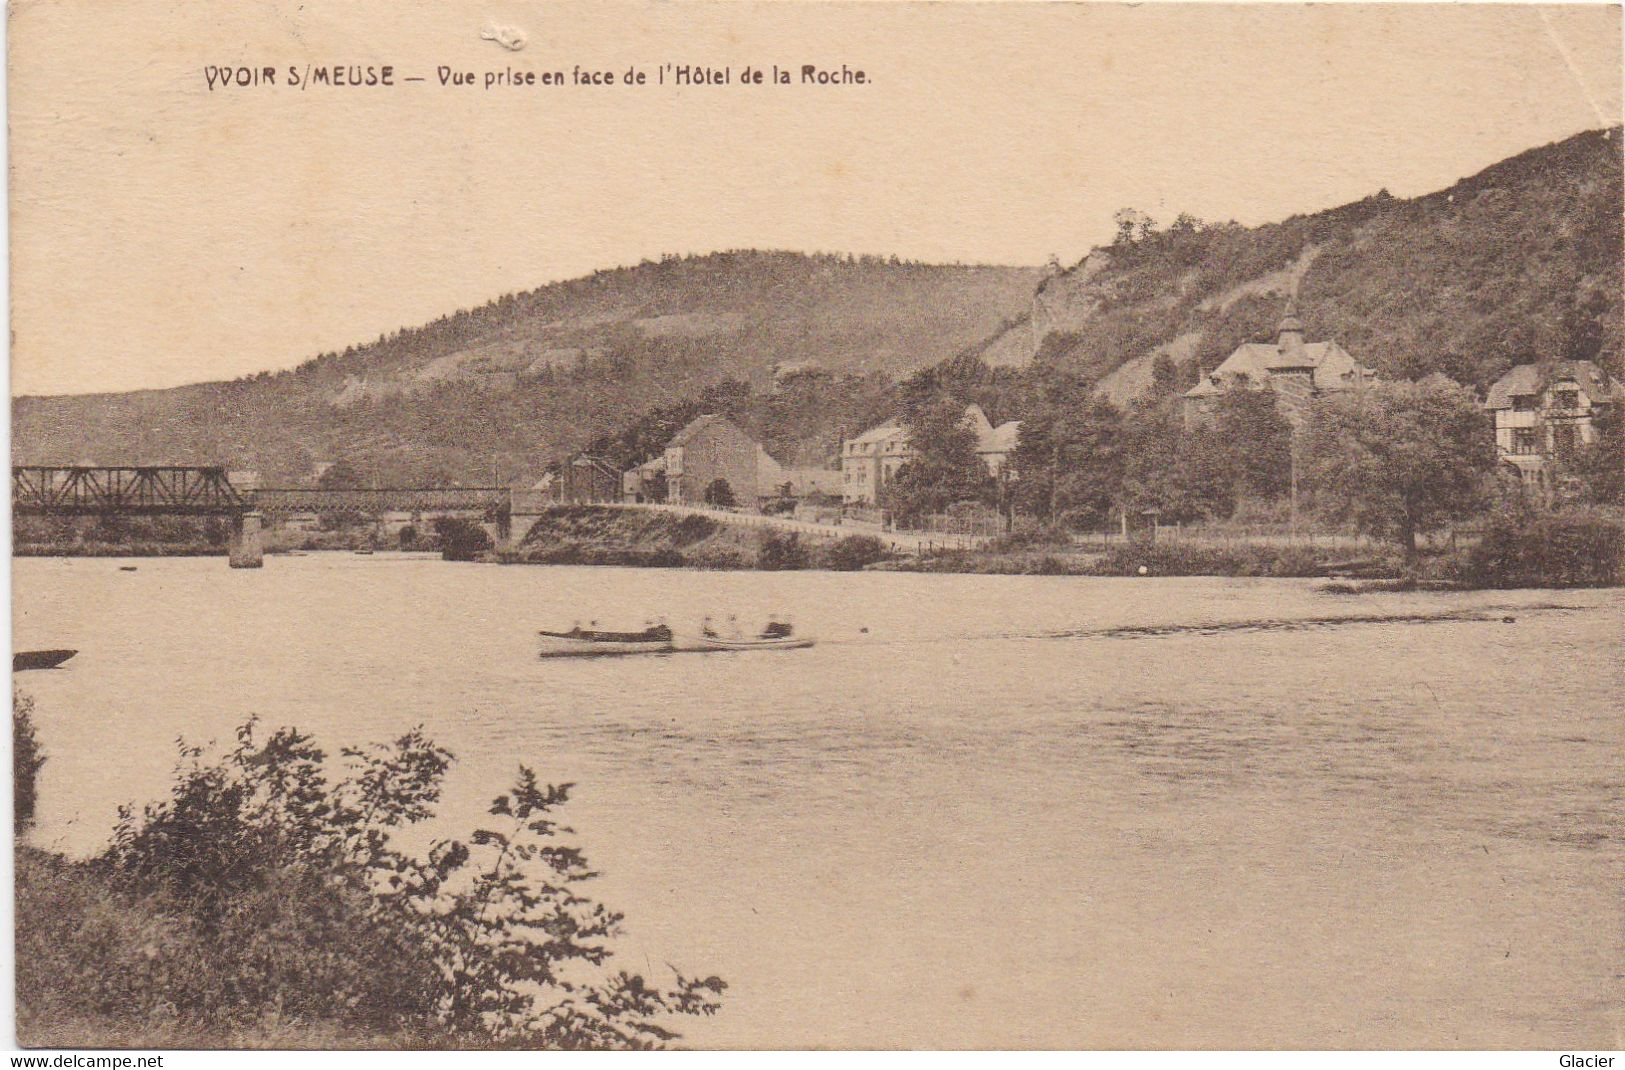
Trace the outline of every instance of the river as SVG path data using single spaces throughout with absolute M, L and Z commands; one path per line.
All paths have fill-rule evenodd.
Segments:
M 663 978 L 667 962 L 730 982 L 721 1015 L 681 1026 L 694 1046 L 1624 1047 L 1625 590 L 1329 596 L 1307 581 L 711 572 L 451 564 L 416 556 L 270 557 L 262 571 L 229 571 L 221 559 L 21 559 L 14 563 L 14 646 L 79 648 L 65 669 L 24 675 L 47 751 L 35 843 L 82 855 L 103 844 L 118 805 L 163 794 L 177 739 L 226 741 L 248 714 L 312 731 L 328 747 L 388 738 L 417 723 L 458 755 L 443 804 L 447 826 L 467 831 L 524 760 L 545 779 L 578 784 L 566 816 L 601 876 L 596 893 L 626 913 L 625 965 Z M 607 625 L 661 612 L 677 624 L 714 612 L 755 620 L 782 609 L 821 643 L 808 651 L 539 662 L 531 653 L 532 629 L 591 616 Z

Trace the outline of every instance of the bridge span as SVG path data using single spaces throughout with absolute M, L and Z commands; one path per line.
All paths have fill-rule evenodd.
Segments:
M 497 486 L 369 488 L 344 489 L 251 487 L 234 485 L 225 466 L 198 465 L 128 466 L 86 466 L 14 465 L 11 503 L 14 516 L 164 516 L 223 517 L 232 523 L 227 557 L 232 568 L 254 568 L 263 565 L 262 525 L 266 517 L 281 518 L 296 514 L 376 516 L 396 511 L 428 516 L 457 515 L 477 520 L 494 532 L 499 543 L 511 538 L 516 494 L 520 499 L 519 537 L 529 529 L 543 503 L 531 494 Z

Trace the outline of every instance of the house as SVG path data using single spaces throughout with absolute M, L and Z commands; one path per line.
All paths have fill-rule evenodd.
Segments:
M 676 434 L 664 450 L 667 501 L 678 504 L 703 504 L 725 490 L 726 499 L 743 506 L 756 507 L 763 497 L 771 496 L 776 486 L 783 482 L 783 468 L 753 439 L 730 421 L 718 415 L 708 414 L 697 417 Z
M 1213 412 L 1218 398 L 1228 391 L 1240 387 L 1266 388 L 1275 391 L 1278 408 L 1294 429 L 1302 428 L 1313 400 L 1326 394 L 1358 388 L 1375 380 L 1375 374 L 1357 362 L 1334 341 L 1304 342 L 1304 328 L 1291 302 L 1278 327 L 1275 343 L 1244 343 L 1184 395 L 1186 425 L 1199 423 Z
M 896 419 L 891 419 L 841 444 L 842 502 L 876 504 L 885 486 L 909 457 L 906 447 L 906 432 Z
M 663 502 L 667 499 L 665 476 L 665 455 L 661 454 L 627 471 L 622 474 L 622 499 L 630 503 L 653 501 Z
M 884 488 L 913 454 L 908 445 L 906 431 L 896 419 L 891 419 L 843 443 L 841 457 L 841 492 L 844 503 L 876 505 Z M 1009 456 L 1014 450 L 1019 433 L 1020 421 L 1008 421 L 994 427 L 980 406 L 972 404 L 966 407 L 963 421 L 976 437 L 976 451 L 992 475 L 999 477 L 1005 472 Z
M 530 489 L 542 492 L 548 501 L 558 504 L 578 504 L 618 501 L 622 478 L 613 465 L 601 458 L 583 453 L 574 456 L 565 461 L 552 464 L 537 483 Z
M 979 407 L 973 405 L 967 411 L 968 418 L 973 410 L 978 426 L 978 433 L 976 451 L 994 477 L 999 478 L 1006 475 L 1007 463 L 1016 446 L 1019 435 L 1020 421 L 1009 421 L 996 426 L 992 425 Z
M 1548 486 L 1547 474 L 1551 461 L 1597 439 L 1596 419 L 1625 403 L 1625 387 L 1590 360 L 1520 364 L 1511 369 L 1490 387 L 1484 405 L 1493 414 L 1498 455 L 1526 484 L 1544 489 Z

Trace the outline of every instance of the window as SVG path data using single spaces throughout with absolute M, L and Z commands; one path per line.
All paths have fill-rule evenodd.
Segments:
M 1530 394 L 1518 394 L 1512 396 L 1513 409 L 1516 411 L 1531 411 L 1535 408 L 1534 401 L 1534 396 Z
M 1555 408 L 1563 410 L 1572 410 L 1578 408 L 1578 391 L 1565 389 L 1552 392 L 1552 403 Z
M 1530 428 L 1513 429 L 1511 452 L 1516 455 L 1531 455 L 1538 452 L 1537 438 L 1535 429 Z
M 1577 445 L 1577 428 L 1571 425 L 1562 425 L 1552 428 L 1553 448 L 1555 453 L 1559 456 L 1566 456 L 1573 453 Z

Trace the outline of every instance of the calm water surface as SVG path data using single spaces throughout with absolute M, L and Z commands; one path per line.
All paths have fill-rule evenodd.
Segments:
M 401 556 L 311 555 L 234 573 L 219 559 L 143 560 L 128 574 L 113 560 L 22 559 L 15 564 L 15 646 L 80 648 L 67 669 L 25 675 L 48 751 L 36 843 L 87 854 L 104 842 L 118 804 L 161 795 L 177 738 L 225 741 L 248 714 L 314 731 L 328 747 L 387 738 L 419 722 L 458 755 L 443 808 L 449 826 L 467 831 L 524 760 L 547 779 L 579 784 L 568 816 L 602 876 L 597 893 L 627 913 L 629 968 L 721 973 L 732 985 L 721 1016 L 684 1027 L 689 1043 L 710 1046 L 1621 1046 L 1625 883 L 1625 591 L 1328 596 L 1299 581 L 1099 579 L 494 567 Z M 712 612 L 758 620 L 782 606 L 822 642 L 811 651 L 538 662 L 531 631 L 588 616 L 636 624 L 656 611 L 681 624 Z

